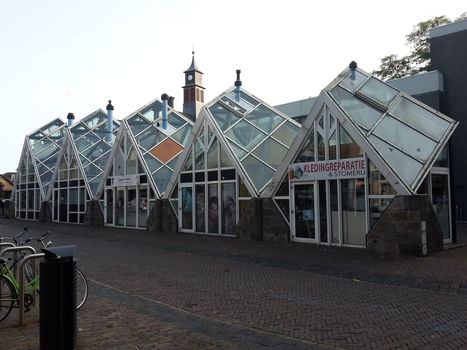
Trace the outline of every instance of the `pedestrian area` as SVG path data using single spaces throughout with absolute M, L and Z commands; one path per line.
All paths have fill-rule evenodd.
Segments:
M 28 222 L 31 232 L 40 233 L 51 228 L 54 244 L 76 244 L 78 248 L 78 263 L 90 282 L 90 296 L 85 306 L 78 314 L 77 349 L 463 349 L 467 348 L 467 247 L 460 247 L 436 253 L 424 258 L 410 257 L 371 257 L 360 249 L 326 247 L 296 243 L 285 245 L 225 238 L 179 234 L 156 234 L 146 231 Z M 39 327 L 37 311 L 26 315 L 26 326 L 18 329 L 16 312 L 0 325 L 0 349 L 39 349 Z M 19 232 L 26 222 L 0 218 L 0 232 L 9 234 Z

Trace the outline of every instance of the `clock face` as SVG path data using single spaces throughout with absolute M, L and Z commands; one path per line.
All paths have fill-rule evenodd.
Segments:
M 193 79 L 193 77 L 191 74 L 187 76 L 187 80 L 190 81 L 194 80 Z

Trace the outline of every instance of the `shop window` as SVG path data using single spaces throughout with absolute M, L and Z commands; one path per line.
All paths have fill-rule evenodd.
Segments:
M 296 159 L 294 163 L 308 162 L 312 162 L 315 161 L 314 148 L 314 131 L 313 128 L 310 132 L 310 134 L 303 147 Z
M 397 193 L 393 188 L 389 182 L 385 178 L 373 163 L 370 160 L 368 165 L 369 169 L 369 195 L 396 195 Z
M 350 245 L 365 245 L 366 222 L 365 211 L 365 202 L 364 179 L 345 179 L 341 181 L 342 207 L 342 221 L 343 243 Z

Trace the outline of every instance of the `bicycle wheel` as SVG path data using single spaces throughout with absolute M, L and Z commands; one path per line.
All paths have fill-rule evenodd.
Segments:
M 0 276 L 0 321 L 4 320 L 9 314 L 14 304 L 17 300 L 16 292 L 13 285 L 10 280 L 9 280 L 3 276 Z
M 79 310 L 85 303 L 87 299 L 88 295 L 88 285 L 85 277 L 83 273 L 77 268 L 76 272 L 76 300 L 77 310 Z

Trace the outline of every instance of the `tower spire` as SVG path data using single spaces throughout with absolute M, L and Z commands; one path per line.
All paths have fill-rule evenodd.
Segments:
M 188 115 L 194 120 L 195 120 L 201 108 L 204 103 L 204 88 L 202 85 L 202 76 L 203 74 L 197 66 L 195 60 L 195 52 L 193 47 L 192 52 L 192 59 L 190 67 L 184 72 L 185 76 L 184 95 L 183 112 Z

